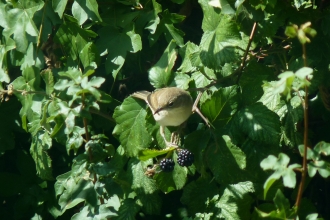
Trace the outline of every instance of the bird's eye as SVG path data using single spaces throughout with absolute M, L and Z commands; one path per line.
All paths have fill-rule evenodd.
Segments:
M 168 107 L 173 107 L 174 103 L 175 102 L 170 102 L 168 105 Z

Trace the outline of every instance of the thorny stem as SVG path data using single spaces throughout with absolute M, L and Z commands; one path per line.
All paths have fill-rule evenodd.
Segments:
M 302 175 L 299 187 L 295 205 L 296 205 L 298 211 L 301 202 L 304 186 L 306 180 L 307 168 L 307 154 L 308 134 L 308 88 L 309 87 L 305 86 L 305 90 L 304 105 L 303 104 L 304 112 L 304 147 L 303 160 Z M 307 67 L 306 47 L 305 46 L 304 44 L 302 45 L 303 53 L 304 66 Z

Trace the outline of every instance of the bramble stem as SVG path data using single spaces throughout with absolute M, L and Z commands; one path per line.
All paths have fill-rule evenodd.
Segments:
M 298 211 L 301 201 L 304 188 L 305 180 L 306 182 L 307 166 L 307 155 L 308 135 L 308 88 L 309 87 L 305 86 L 305 93 L 303 109 L 304 109 L 304 147 L 303 160 L 302 175 L 295 204 L 297 208 Z M 303 53 L 304 66 L 307 67 L 307 63 L 306 50 L 305 44 L 302 45 Z

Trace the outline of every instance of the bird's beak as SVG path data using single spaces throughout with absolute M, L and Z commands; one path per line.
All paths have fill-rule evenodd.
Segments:
M 160 108 L 156 109 L 153 115 L 154 115 L 160 112 L 163 108 Z

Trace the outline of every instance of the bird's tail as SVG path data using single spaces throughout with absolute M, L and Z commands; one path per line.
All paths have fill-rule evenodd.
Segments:
M 130 96 L 137 98 L 147 101 L 147 99 L 148 95 L 152 92 L 146 91 L 138 91 L 134 93 Z

